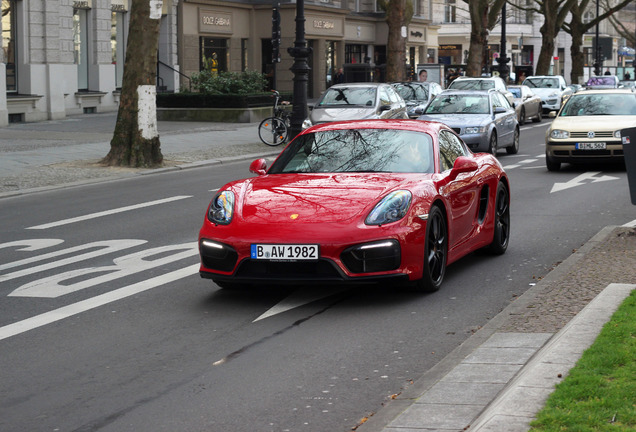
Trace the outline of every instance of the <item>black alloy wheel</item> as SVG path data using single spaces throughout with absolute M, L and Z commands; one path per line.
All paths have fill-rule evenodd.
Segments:
M 510 199 L 508 189 L 504 182 L 500 181 L 497 188 L 495 204 L 494 227 L 493 242 L 488 246 L 488 250 L 493 254 L 500 255 L 506 252 L 509 243 L 510 229 Z
M 445 217 L 439 206 L 433 205 L 430 210 L 427 221 L 422 279 L 416 283 L 416 288 L 421 291 L 433 292 L 438 290 L 441 286 L 445 273 L 447 261 L 448 245 L 448 235 Z

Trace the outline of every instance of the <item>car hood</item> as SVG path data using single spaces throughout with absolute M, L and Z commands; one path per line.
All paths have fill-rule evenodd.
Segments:
M 552 122 L 548 131 L 556 129 L 563 129 L 572 132 L 603 131 L 613 131 L 631 127 L 634 125 L 634 115 L 615 115 L 609 116 L 593 115 L 591 116 L 578 116 L 556 117 Z
M 426 114 L 418 117 L 418 120 L 436 121 L 443 123 L 452 128 L 455 128 L 469 126 L 475 126 L 489 123 L 493 120 L 491 115 L 487 114 Z
M 309 117 L 313 125 L 320 123 L 338 121 L 342 121 L 364 119 L 373 118 L 377 117 L 376 111 L 374 107 L 359 107 L 337 108 L 323 108 L 315 107 L 312 111 Z
M 392 190 L 409 189 L 417 183 L 415 177 L 421 181 L 423 174 L 359 173 L 343 173 L 341 174 L 274 174 L 248 179 L 233 186 L 237 199 L 236 208 L 237 214 L 245 223 L 260 224 L 291 222 L 297 221 L 304 223 L 346 223 L 352 220 L 364 219 L 377 202 Z
M 546 98 L 554 94 L 558 95 L 562 94 L 560 90 L 556 88 L 532 88 L 533 92 L 538 95 L 542 98 Z

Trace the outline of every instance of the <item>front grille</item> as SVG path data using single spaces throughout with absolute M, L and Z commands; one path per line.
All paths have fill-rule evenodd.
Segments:
M 594 138 L 589 138 L 588 136 L 588 132 L 571 132 L 570 135 L 571 138 L 584 139 L 588 139 L 609 138 L 614 138 L 614 132 L 612 131 L 599 131 L 593 133 L 595 134 Z
M 235 274 L 237 278 L 251 279 L 290 280 L 334 280 L 340 281 L 344 278 L 337 269 L 334 263 L 325 259 L 321 259 L 317 261 L 307 261 L 287 262 L 265 261 L 246 259 L 241 262 Z

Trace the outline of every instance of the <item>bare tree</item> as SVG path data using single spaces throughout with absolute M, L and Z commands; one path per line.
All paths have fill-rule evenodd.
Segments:
M 130 23 L 119 110 L 113 138 L 110 143 L 111 149 L 102 162 L 112 166 L 150 167 L 162 165 L 163 157 L 161 152 L 156 120 L 156 74 L 157 56 L 160 22 L 163 2 L 159 0 L 132 0 L 130 12 Z
M 486 50 L 488 43 L 488 37 L 490 32 L 494 27 L 499 19 L 502 8 L 506 0 L 463 0 L 468 6 L 471 22 L 471 30 L 469 54 L 467 61 L 467 66 L 466 75 L 473 77 L 480 76 L 486 60 Z
M 386 81 L 404 81 L 406 77 L 406 72 L 405 68 L 406 62 L 406 38 L 402 33 L 402 28 L 408 26 L 413 16 L 414 11 L 413 6 L 413 0 L 380 0 L 379 4 L 386 14 L 386 19 L 388 26 L 387 55 L 386 74 Z
M 571 35 L 572 43 L 570 50 L 572 58 L 572 68 L 570 77 L 571 83 L 578 83 L 580 77 L 583 77 L 584 67 L 585 62 L 584 55 L 582 50 L 584 34 L 593 28 L 600 22 L 605 19 L 609 18 L 610 22 L 614 23 L 618 21 L 613 14 L 627 6 L 633 0 L 624 0 L 611 7 L 608 2 L 604 2 L 603 7 L 603 13 L 586 23 L 583 22 L 583 14 L 589 9 L 590 3 L 597 4 L 587 0 L 583 0 L 574 3 L 570 11 L 570 21 L 563 24 L 563 29 Z

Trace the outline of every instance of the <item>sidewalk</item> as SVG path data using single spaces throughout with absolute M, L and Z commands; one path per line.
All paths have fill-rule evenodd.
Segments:
M 430 370 L 357 428 L 358 432 L 469 431 L 524 432 L 557 383 L 561 382 L 622 301 L 636 286 L 636 230 L 631 227 L 606 227 Z M 146 174 L 243 159 L 248 160 L 277 155 L 283 147 L 268 147 L 259 141 L 257 134 L 258 124 L 158 122 L 165 167 L 157 170 L 102 167 L 97 162 L 108 153 L 116 119 L 114 113 L 89 115 L 57 121 L 13 125 L 0 129 L 0 199 L 46 189 Z

